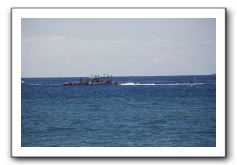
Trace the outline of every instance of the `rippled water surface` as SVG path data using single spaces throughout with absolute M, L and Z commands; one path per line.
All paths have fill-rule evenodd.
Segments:
M 65 81 L 79 81 L 80 78 L 22 78 L 22 146 L 25 147 L 61 147 L 108 147 L 114 147 L 118 146 L 125 147 L 140 147 L 144 146 L 159 147 L 207 147 L 216 145 L 216 77 L 214 76 L 167 76 L 145 77 L 114 77 L 113 80 L 120 83 L 120 85 L 95 85 L 73 86 L 62 86 Z

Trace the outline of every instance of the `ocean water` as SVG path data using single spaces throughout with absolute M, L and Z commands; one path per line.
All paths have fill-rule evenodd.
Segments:
M 74 86 L 64 86 L 63 83 L 69 81 L 79 81 L 79 78 L 22 78 L 22 105 L 21 143 L 22 147 L 212 147 L 216 146 L 216 75 L 210 75 L 208 76 L 164 76 L 142 77 L 114 77 L 113 80 L 122 84 L 118 85 L 96 85 Z

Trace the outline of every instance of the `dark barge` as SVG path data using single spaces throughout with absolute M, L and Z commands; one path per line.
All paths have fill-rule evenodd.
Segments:
M 113 84 L 117 85 L 119 83 L 112 81 L 112 76 L 105 76 L 101 77 L 98 75 L 94 75 L 96 76 L 91 76 L 91 78 L 86 80 L 82 80 L 81 77 L 79 81 L 67 82 L 66 82 L 63 84 L 68 86 L 72 85 L 74 86 L 79 85 L 102 85 Z

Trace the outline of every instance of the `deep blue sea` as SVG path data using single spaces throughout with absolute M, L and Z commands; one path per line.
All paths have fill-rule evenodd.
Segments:
M 21 143 L 22 147 L 212 147 L 216 146 L 216 75 L 210 75 L 208 76 L 158 76 L 136 77 L 114 77 L 113 80 L 123 84 L 119 85 L 95 85 L 73 86 L 64 86 L 63 83 L 69 81 L 79 81 L 80 78 L 22 78 L 22 124 Z

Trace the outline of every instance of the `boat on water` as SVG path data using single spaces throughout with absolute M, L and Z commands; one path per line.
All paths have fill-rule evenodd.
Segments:
M 119 83 L 112 81 L 112 76 L 104 76 L 100 77 L 99 75 L 93 75 L 95 76 L 91 76 L 91 78 L 86 80 L 82 80 L 82 79 L 81 77 L 79 81 L 67 82 L 65 82 L 64 85 L 68 85 L 68 86 L 72 85 L 76 86 L 77 85 L 104 85 L 111 84 L 109 85 L 113 84 L 117 85 Z

